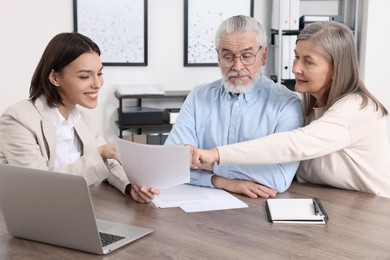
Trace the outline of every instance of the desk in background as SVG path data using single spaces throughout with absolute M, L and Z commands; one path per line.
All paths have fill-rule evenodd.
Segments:
M 153 204 L 139 204 L 124 196 L 109 184 L 104 183 L 91 186 L 91 194 L 96 214 L 99 218 L 148 227 L 154 229 L 153 233 L 105 256 L 101 256 L 11 237 L 7 232 L 2 215 L 0 211 L 0 259 L 194 259 L 386 259 L 390 259 L 390 199 L 368 194 L 310 185 L 294 183 L 288 191 L 277 196 L 282 198 L 316 197 L 320 198 L 329 215 L 329 223 L 324 225 L 272 224 L 268 222 L 263 199 L 252 199 L 238 195 L 236 196 L 248 204 L 250 208 L 193 213 L 186 213 L 179 208 L 161 209 L 155 208 Z

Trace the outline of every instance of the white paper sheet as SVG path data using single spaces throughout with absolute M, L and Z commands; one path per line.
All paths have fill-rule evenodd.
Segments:
M 160 191 L 160 195 L 156 196 L 153 202 L 156 206 L 161 208 L 178 207 L 182 208 L 186 212 L 193 212 L 208 211 L 241 208 L 246 208 L 248 205 L 224 190 L 183 184 Z
M 153 187 L 162 189 L 179 185 L 190 181 L 190 169 L 189 162 L 190 150 L 189 146 L 177 145 L 168 146 L 140 144 L 128 141 L 120 138 L 116 138 L 115 142 L 117 150 L 121 159 L 122 165 L 131 183 L 146 187 Z

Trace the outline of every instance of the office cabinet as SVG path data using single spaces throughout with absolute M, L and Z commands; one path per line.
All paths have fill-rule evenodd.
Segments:
M 121 94 L 116 90 L 115 95 L 119 102 L 118 111 L 118 119 L 116 123 L 119 129 L 119 137 L 123 139 L 123 131 L 128 130 L 137 135 L 146 134 L 146 143 L 150 143 L 157 144 L 156 138 L 166 138 L 167 134 L 171 130 L 173 123 L 166 115 L 172 112 L 178 113 L 178 108 L 173 109 L 171 108 L 159 108 L 143 105 L 143 100 L 162 100 L 179 99 L 182 103 L 190 91 L 165 91 L 164 94 Z M 136 105 L 127 106 L 124 104 L 126 99 L 131 99 L 136 101 Z M 149 130 L 146 132 L 143 130 Z
M 273 0 L 272 3 L 271 25 L 271 29 L 275 30 L 279 30 L 280 27 L 283 30 L 299 30 L 299 8 L 300 0 Z
M 276 71 L 279 72 L 275 75 L 283 81 L 290 80 L 294 80 L 294 75 L 292 72 L 292 68 L 294 57 L 294 50 L 298 32 L 284 32 L 282 35 L 281 40 L 278 33 L 272 34 L 273 38 L 274 45 L 281 48 L 281 53 L 275 53 L 275 68 L 279 68 L 281 69 Z M 279 59 L 279 54 L 281 56 Z

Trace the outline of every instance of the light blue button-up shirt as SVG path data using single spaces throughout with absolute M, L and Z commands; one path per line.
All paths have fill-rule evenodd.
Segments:
M 183 104 L 174 126 L 164 145 L 179 144 L 188 144 L 205 149 L 210 149 L 219 146 L 241 142 L 258 138 L 274 133 L 291 130 L 303 126 L 303 115 L 301 101 L 297 94 L 261 75 L 256 85 L 244 94 L 237 95 L 226 91 L 221 80 L 195 87 L 190 93 Z M 265 165 L 214 165 L 213 173 L 204 170 L 191 170 L 191 184 L 213 187 L 211 180 L 212 174 L 216 174 L 229 179 L 240 179 L 253 181 L 267 186 L 281 192 L 285 191 L 290 185 L 300 162 Z

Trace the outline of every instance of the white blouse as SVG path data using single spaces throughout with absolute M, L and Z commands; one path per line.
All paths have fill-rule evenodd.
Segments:
M 55 170 L 61 169 L 66 165 L 70 164 L 76 161 L 81 155 L 81 143 L 75 131 L 74 126 L 80 118 L 79 111 L 75 108 L 70 112 L 67 121 L 61 114 L 57 108 L 53 108 L 54 121 L 56 129 L 56 141 L 57 139 L 56 147 L 56 151 Z

